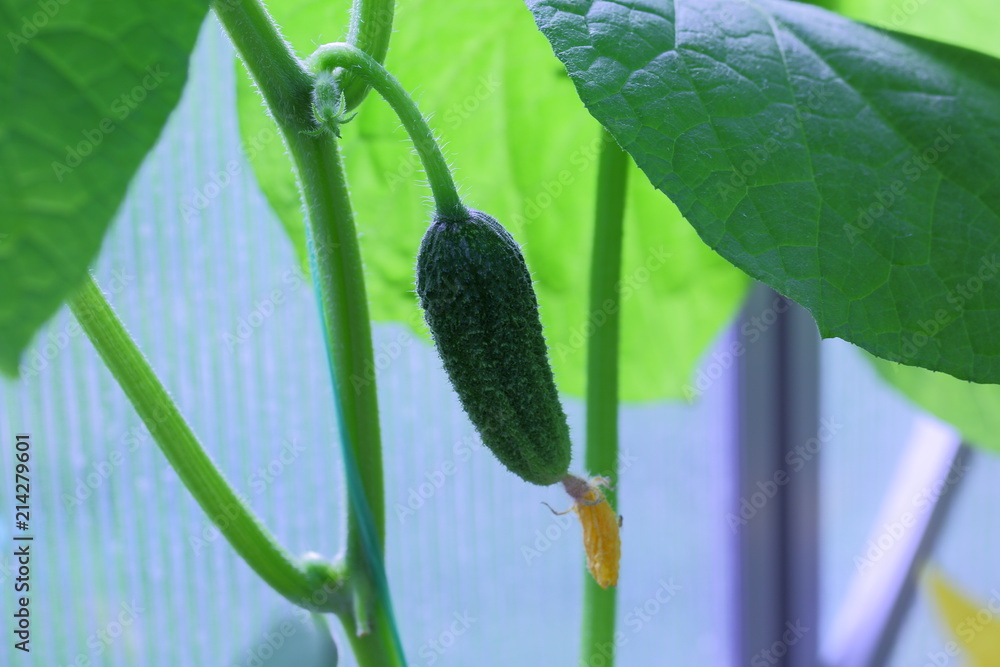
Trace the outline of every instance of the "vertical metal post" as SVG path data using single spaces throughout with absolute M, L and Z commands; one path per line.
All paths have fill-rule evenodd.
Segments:
M 819 338 L 814 321 L 807 311 L 760 284 L 749 298 L 737 327 L 734 351 L 738 356 L 739 429 L 737 481 L 739 490 L 730 523 L 734 528 L 739 567 L 736 610 L 740 632 L 736 665 L 810 667 L 817 665 L 818 629 L 819 445 Z

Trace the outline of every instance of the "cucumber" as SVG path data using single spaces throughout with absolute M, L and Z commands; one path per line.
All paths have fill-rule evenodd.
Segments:
M 531 484 L 548 485 L 559 481 L 567 474 L 572 453 L 568 425 L 553 378 L 531 278 L 519 246 L 501 224 L 485 213 L 469 209 L 467 216 L 446 218 L 437 214 L 422 240 L 417 260 L 416 290 L 440 357 L 462 405 L 486 445 L 507 468 Z

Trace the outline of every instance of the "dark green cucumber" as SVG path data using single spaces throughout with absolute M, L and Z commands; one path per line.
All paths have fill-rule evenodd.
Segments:
M 560 402 L 549 362 L 531 278 L 520 249 L 510 234 L 492 216 L 470 209 L 465 219 L 445 219 L 437 215 L 422 240 L 417 260 L 417 291 L 428 324 L 446 370 L 464 408 L 484 442 L 507 468 L 532 484 L 547 485 L 560 481 L 567 473 L 572 454 L 566 417 Z

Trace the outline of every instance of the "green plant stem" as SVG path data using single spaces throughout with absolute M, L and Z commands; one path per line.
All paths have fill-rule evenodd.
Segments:
M 342 430 L 341 436 L 349 495 L 347 561 L 351 572 L 363 567 L 377 578 L 384 542 L 384 489 L 377 398 L 374 379 L 369 375 L 374 366 L 370 321 L 359 246 L 345 178 L 336 145 L 327 135 L 300 134 L 289 138 L 289 149 L 299 174 L 306 211 L 311 267 L 327 343 L 328 358 Z M 363 617 L 358 619 L 359 625 L 367 631 L 368 621 Z M 374 526 L 373 535 L 366 536 L 363 531 L 366 526 Z
M 265 582 L 290 601 L 306 608 L 315 608 L 309 601 L 316 589 L 316 580 L 282 548 L 228 483 L 209 457 L 141 352 L 133 341 L 92 277 L 88 276 L 82 287 L 69 301 L 69 306 L 86 334 L 124 391 L 170 464 L 204 511 L 238 553 Z M 330 612 L 336 600 L 328 600 L 322 609 Z
M 378 63 L 384 63 L 392 32 L 395 4 L 394 0 L 354 0 L 351 13 L 351 21 L 346 41 L 369 55 Z M 345 111 L 350 112 L 362 102 L 368 91 L 368 82 L 364 79 L 350 75 L 342 82 L 346 106 Z
M 276 122 L 284 132 L 309 130 L 314 126 L 311 105 L 312 77 L 286 40 L 281 35 L 273 20 L 258 0 L 212 0 L 211 7 L 233 43 L 239 56 L 249 71 Z
M 399 82 L 388 71 L 372 58 L 352 45 L 345 43 L 332 43 L 319 47 L 309 59 L 310 68 L 313 72 L 330 71 L 341 68 L 358 72 L 392 107 L 412 140 L 426 172 L 439 216 L 447 218 L 466 218 L 467 211 L 460 199 L 448 165 L 430 128 L 412 99 Z
M 585 463 L 589 472 L 609 477 L 614 484 L 618 484 L 618 378 L 620 297 L 618 289 L 621 271 L 622 242 L 626 192 L 628 157 L 606 130 L 602 129 L 603 141 L 599 164 L 591 270 L 589 312 L 606 314 L 606 321 L 591 334 L 588 344 L 586 410 L 586 446 Z M 613 664 L 613 651 L 615 630 L 616 588 L 601 589 L 588 573 L 585 578 L 583 634 L 583 656 L 588 665 L 593 655 L 605 655 L 609 667 Z M 612 507 L 617 507 L 616 492 L 612 488 L 605 493 Z
M 358 662 L 365 667 L 389 667 L 406 664 L 394 621 L 384 566 L 384 489 L 378 406 L 375 381 L 370 372 L 374 367 L 371 328 L 360 252 L 347 185 L 336 144 L 327 134 L 302 133 L 286 136 L 305 202 L 311 270 L 320 308 L 341 433 L 340 441 L 348 491 L 348 520 L 346 562 L 355 597 L 352 614 L 341 616 Z
M 314 285 L 318 296 L 339 422 L 348 491 L 348 508 L 346 564 L 355 598 L 352 613 L 340 615 L 362 667 L 389 667 L 406 664 L 394 622 L 384 569 L 384 495 L 376 386 L 368 373 L 373 367 L 373 351 L 362 265 L 347 187 L 336 145 L 330 135 L 316 132 L 311 95 L 313 78 L 302 62 L 297 59 L 258 0 L 215 0 L 212 5 L 273 114 L 291 155 L 304 200 Z
M 356 660 L 362 667 L 394 667 L 406 664 L 391 635 L 385 632 L 362 635 L 352 617 L 346 615 L 343 619 L 344 631 L 349 641 Z M 373 622 L 374 628 L 385 627 L 392 620 L 383 606 L 375 611 Z

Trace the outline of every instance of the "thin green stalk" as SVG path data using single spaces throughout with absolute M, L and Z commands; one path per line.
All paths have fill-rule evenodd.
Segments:
M 116 315 L 93 278 L 88 276 L 82 287 L 69 301 L 69 306 L 86 334 L 124 391 L 170 464 L 201 507 L 237 552 L 264 581 L 293 603 L 308 608 L 314 608 L 310 601 L 316 591 L 316 581 L 301 563 L 292 558 L 278 543 L 228 483 L 206 453 L 149 364 Z M 336 595 L 326 595 L 322 610 L 331 611 L 337 604 Z
M 367 374 L 373 363 L 372 339 L 362 265 L 348 192 L 337 148 L 331 136 L 317 132 L 312 107 L 312 77 L 291 50 L 258 0 L 214 0 L 213 7 L 273 113 L 293 160 L 305 206 L 314 284 L 318 295 L 339 423 L 348 490 L 347 563 L 349 582 L 355 595 L 353 614 L 340 615 L 362 667 L 390 667 L 407 664 L 395 626 L 384 568 L 384 495 L 376 386 Z
M 315 73 L 343 68 L 357 72 L 390 104 L 408 133 L 421 160 L 431 188 L 438 214 L 446 218 L 467 218 L 467 210 L 461 202 L 449 168 L 431 129 L 410 96 L 394 76 L 371 57 L 350 44 L 344 43 L 333 43 L 319 47 L 309 59 L 310 69 Z
M 606 130 L 602 130 L 603 140 L 599 163 L 590 284 L 590 313 L 602 313 L 606 318 L 605 323 L 593 331 L 588 342 L 586 411 L 586 447 L 585 464 L 590 473 L 610 477 L 614 484 L 618 484 L 618 376 L 620 296 L 618 288 L 621 274 L 621 254 L 627 178 L 628 157 Z M 585 578 L 583 633 L 583 658 L 590 665 L 592 657 L 599 655 L 605 657 L 604 665 L 613 666 L 615 644 L 616 588 L 601 589 L 588 573 Z M 612 507 L 617 507 L 615 490 L 611 489 L 605 493 Z
M 346 41 L 369 55 L 379 63 L 384 63 L 392 31 L 395 4 L 394 0 L 354 0 L 351 13 L 351 21 Z M 349 75 L 343 82 L 343 86 L 346 107 L 345 111 L 350 112 L 362 102 L 368 91 L 368 82 Z

